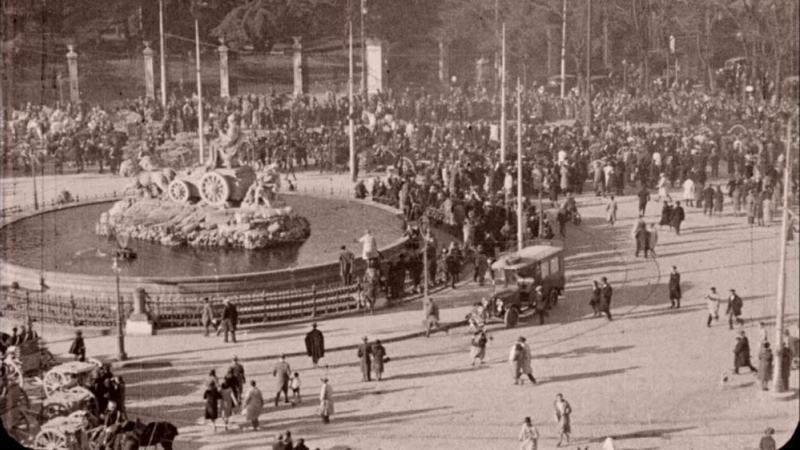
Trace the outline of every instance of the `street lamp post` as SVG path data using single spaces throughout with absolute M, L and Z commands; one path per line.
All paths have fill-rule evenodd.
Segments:
M 775 368 L 773 375 L 772 392 L 779 393 L 786 391 L 789 387 L 785 385 L 782 375 L 783 369 L 782 349 L 783 340 L 784 314 L 786 283 L 786 274 L 787 244 L 789 220 L 789 207 L 790 181 L 793 156 L 792 151 L 792 122 L 789 118 L 787 122 L 786 159 L 786 165 L 784 169 L 782 227 L 780 246 L 780 266 L 778 274 L 777 311 L 775 330 Z
M 124 335 L 123 320 L 124 316 L 123 311 L 123 304 L 120 292 L 120 273 L 121 269 L 119 265 L 119 252 L 118 250 L 114 257 L 112 269 L 115 271 L 116 286 L 117 308 L 117 332 L 118 354 L 118 358 L 121 362 L 127 360 L 127 355 L 125 351 Z

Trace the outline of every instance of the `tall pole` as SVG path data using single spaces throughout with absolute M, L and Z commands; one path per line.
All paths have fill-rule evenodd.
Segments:
M 790 118 L 787 121 L 786 159 L 786 163 L 783 186 L 783 200 L 782 223 L 780 258 L 780 265 L 778 275 L 777 308 L 777 312 L 775 332 L 775 343 L 774 347 L 775 357 L 775 368 L 773 375 L 772 392 L 780 393 L 785 391 L 789 388 L 784 383 L 781 375 L 783 371 L 783 359 L 781 358 L 783 338 L 783 328 L 785 299 L 786 275 L 787 243 L 789 220 L 789 193 L 790 175 L 793 156 L 791 150 L 792 122 Z
M 354 183 L 357 177 L 356 174 L 357 167 L 356 166 L 355 139 L 354 132 L 354 121 L 353 117 L 354 111 L 354 102 L 353 93 L 354 89 L 353 82 L 354 71 L 353 56 L 353 37 L 352 16 L 349 21 L 349 67 L 348 90 L 348 97 L 349 111 L 348 115 L 349 121 L 349 162 L 351 179 Z
M 424 302 L 429 302 L 429 268 L 428 253 L 427 249 L 429 244 L 430 237 L 430 233 L 429 220 L 427 216 L 423 216 L 422 221 L 425 228 L 423 235 L 423 254 L 424 276 Z
M 116 284 L 117 308 L 117 332 L 118 354 L 118 358 L 121 362 L 127 360 L 127 355 L 125 351 L 123 321 L 123 312 L 122 310 L 123 306 L 120 291 L 120 276 L 119 257 L 115 255 L 113 264 L 113 268 L 115 272 Z
M 165 44 L 164 21 L 164 0 L 159 0 L 159 16 L 160 38 L 160 65 L 161 87 L 161 96 L 162 106 L 166 108 L 167 100 L 166 68 Z
M 566 47 L 567 13 L 567 0 L 563 0 L 562 23 L 561 50 L 561 54 L 560 77 L 561 75 L 560 94 L 561 98 L 564 98 L 566 94 L 566 83 L 565 79 L 566 75 Z
M 518 251 L 522 252 L 523 246 L 523 228 L 522 205 L 523 186 L 522 169 L 522 119 L 522 86 L 518 77 L 517 90 L 517 231 Z
M 360 17 L 361 50 L 362 67 L 361 86 L 361 93 L 363 98 L 366 99 L 368 91 L 368 79 L 367 56 L 365 38 L 365 19 L 366 9 L 365 0 L 361 0 Z
M 586 47 L 586 126 L 587 132 L 590 132 L 592 123 L 592 119 L 591 90 L 591 55 L 592 13 L 592 0 L 587 0 L 587 24 Z
M 199 147 L 199 160 L 202 165 L 204 162 L 204 134 L 203 113 L 202 90 L 201 64 L 200 59 L 199 23 L 197 18 L 195 18 L 195 32 L 196 54 L 196 72 L 197 84 L 198 106 L 198 125 Z
M 500 159 L 501 163 L 505 164 L 506 144 L 506 34 L 505 23 L 502 24 L 501 65 L 501 103 L 500 136 Z

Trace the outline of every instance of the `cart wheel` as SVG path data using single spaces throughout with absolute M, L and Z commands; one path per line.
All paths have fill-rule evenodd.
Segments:
M 207 203 L 213 206 L 224 206 L 230 196 L 230 188 L 224 176 L 216 172 L 208 172 L 202 176 L 199 187 L 201 196 Z
M 65 416 L 69 415 L 69 411 L 65 405 L 58 403 L 55 403 L 44 406 L 43 414 L 45 421 L 47 421 L 56 417 Z
M 6 371 L 6 375 L 9 380 L 14 380 L 21 388 L 24 384 L 24 377 L 21 369 L 17 363 L 12 360 L 7 359 L 3 361 Z
M 68 440 L 65 434 L 56 430 L 44 430 L 37 435 L 34 441 L 34 450 L 64 450 L 68 448 Z
M 45 392 L 46 396 L 50 396 L 55 392 L 59 390 L 68 383 L 68 381 L 63 374 L 50 370 L 45 376 L 43 381 L 43 385 Z
M 516 307 L 512 307 L 507 310 L 505 314 L 504 321 L 506 328 L 514 328 L 518 324 L 519 318 L 519 312 Z
M 188 204 L 190 199 L 190 188 L 187 182 L 183 180 L 176 179 L 171 182 L 168 187 L 168 191 L 170 198 L 173 202 L 184 204 Z
M 31 426 L 26 414 L 22 410 L 16 409 L 10 413 L 10 419 L 7 430 L 10 436 L 20 444 L 23 445 L 27 445 L 30 443 L 32 430 Z

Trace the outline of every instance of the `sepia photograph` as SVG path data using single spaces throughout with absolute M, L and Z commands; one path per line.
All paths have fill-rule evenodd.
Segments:
M 0 88 L 0 448 L 41 450 L 555 450 L 775 450 L 800 444 L 800 0 L 2 0 Z

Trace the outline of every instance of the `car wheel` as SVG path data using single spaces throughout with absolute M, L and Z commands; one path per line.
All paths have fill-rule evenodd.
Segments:
M 519 313 L 518 308 L 512 307 L 507 310 L 505 314 L 504 321 L 506 328 L 514 328 L 518 324 L 519 318 Z
M 549 290 L 548 297 L 548 303 L 550 307 L 554 307 L 557 303 L 559 298 L 559 290 L 556 288 L 552 288 Z

